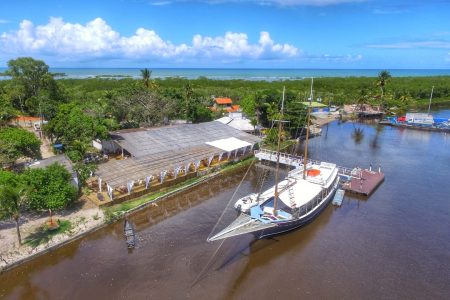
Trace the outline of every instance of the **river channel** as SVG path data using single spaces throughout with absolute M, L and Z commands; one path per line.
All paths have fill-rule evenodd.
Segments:
M 115 223 L 79 240 L 0 275 L 0 298 L 11 299 L 296 299 L 304 298 L 325 299 L 447 299 L 450 294 L 450 134 L 427 132 L 349 122 L 341 123 L 337 121 L 324 126 L 322 136 L 312 139 L 309 146 L 312 158 L 333 162 L 342 166 L 380 167 L 387 179 L 369 199 L 346 196 L 340 209 L 329 205 L 321 215 L 309 225 L 288 234 L 265 240 L 255 240 L 250 236 L 209 243 L 206 239 L 241 182 L 234 198 L 255 191 L 262 173 L 269 167 L 254 165 L 243 180 L 245 170 L 238 170 L 215 178 L 201 185 L 133 215 L 129 218 L 135 224 L 139 238 L 136 249 L 129 251 L 125 245 L 122 222 Z M 222 221 L 230 221 L 236 213 L 230 207 Z M 266 187 L 274 183 L 272 171 L 265 181 Z M 450 109 L 439 113 L 450 117 Z M 361 129 L 362 134 L 355 136 L 355 129 Z

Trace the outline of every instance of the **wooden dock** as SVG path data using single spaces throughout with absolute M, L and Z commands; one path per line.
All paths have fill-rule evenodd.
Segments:
M 349 181 L 343 184 L 343 189 L 348 192 L 351 193 L 366 196 L 368 196 L 373 193 L 376 189 L 384 180 L 384 173 L 372 171 L 365 169 L 362 170 L 360 170 L 360 176 L 356 177 L 352 177 Z

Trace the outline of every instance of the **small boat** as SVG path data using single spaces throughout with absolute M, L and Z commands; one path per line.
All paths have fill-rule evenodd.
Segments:
M 136 238 L 134 229 L 132 223 L 127 220 L 125 220 L 124 225 L 124 233 L 126 241 L 127 247 L 130 248 L 134 248 L 136 244 Z
M 336 192 L 332 202 L 333 205 L 337 206 L 341 206 L 344 197 L 345 191 L 341 189 L 338 189 Z

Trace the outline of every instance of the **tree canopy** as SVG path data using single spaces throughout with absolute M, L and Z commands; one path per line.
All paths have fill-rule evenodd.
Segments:
M 13 80 L 21 83 L 25 89 L 25 94 L 27 98 L 38 95 L 39 91 L 42 87 L 46 80 L 50 79 L 51 76 L 48 71 L 49 67 L 41 60 L 36 60 L 30 57 L 19 57 L 19 58 L 8 61 L 8 69 L 5 73 L 10 76 L 11 76 Z
M 11 104 L 6 98 L 6 97 L 0 94 L 0 127 L 7 125 L 13 118 L 17 115 L 15 110 Z
M 10 186 L 6 185 L 0 185 L 0 219 L 8 218 L 12 218 L 16 224 L 16 228 L 19 244 L 20 246 L 22 243 L 19 225 L 19 221 L 22 210 L 23 210 L 27 200 L 27 195 L 24 189 L 17 187 Z
M 71 184 L 71 174 L 62 166 L 58 164 L 54 164 L 46 168 L 32 169 L 26 170 L 23 174 L 23 182 L 30 188 L 29 200 L 29 204 L 32 209 L 41 210 L 46 210 L 50 209 L 53 210 L 65 208 L 69 204 L 75 200 L 77 195 L 77 188 Z
M 59 103 L 66 101 L 66 96 L 60 85 L 54 79 L 52 75 L 49 71 L 48 65 L 43 60 L 36 60 L 30 57 L 19 57 L 19 58 L 8 61 L 8 68 L 5 74 L 12 77 L 5 87 L 4 93 L 12 106 L 24 113 L 45 116 L 48 120 L 56 113 L 56 109 Z
M 108 133 L 108 128 L 105 123 L 103 118 L 98 117 L 88 109 L 76 103 L 61 104 L 54 118 L 50 120 L 48 124 L 44 128 L 45 132 L 55 140 L 55 141 L 64 145 L 65 149 L 69 151 L 68 155 L 71 159 L 76 161 L 81 160 L 89 147 L 93 139 L 99 138 L 103 139 L 107 137 Z
M 0 128 L 0 163 L 12 163 L 20 157 L 39 158 L 41 157 L 40 150 L 41 141 L 32 133 L 26 130 L 21 128 L 11 127 Z

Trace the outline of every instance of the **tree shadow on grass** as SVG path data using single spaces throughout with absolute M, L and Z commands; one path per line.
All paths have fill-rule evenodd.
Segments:
M 72 226 L 71 222 L 67 220 L 59 220 L 57 221 L 59 226 L 57 229 L 51 230 L 48 229 L 47 225 L 42 226 L 38 228 L 35 232 L 27 236 L 24 240 L 25 244 L 29 245 L 34 248 L 44 243 L 46 243 L 51 240 L 53 236 L 63 233 L 70 230 Z

